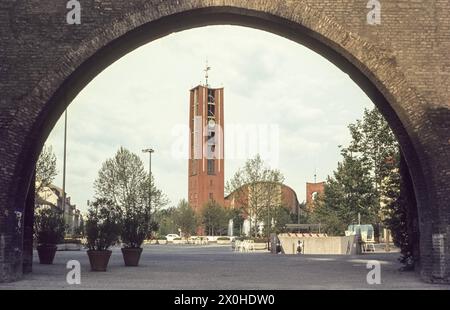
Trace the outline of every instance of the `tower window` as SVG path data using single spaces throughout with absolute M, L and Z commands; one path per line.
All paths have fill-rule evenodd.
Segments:
M 214 104 L 215 102 L 215 91 L 212 89 L 208 89 L 208 103 L 210 103 Z
M 207 162 L 207 171 L 208 175 L 214 175 L 215 173 L 215 166 L 214 168 L 215 161 L 212 159 L 208 159 Z
M 208 103 L 208 117 L 215 117 L 215 105 L 210 103 Z

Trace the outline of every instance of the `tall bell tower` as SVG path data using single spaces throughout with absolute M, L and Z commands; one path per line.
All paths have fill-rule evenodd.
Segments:
M 215 201 L 224 206 L 224 112 L 224 88 L 212 88 L 208 83 L 208 73 L 211 68 L 207 66 L 205 70 L 206 76 L 206 80 L 205 85 L 200 85 L 190 90 L 189 129 L 190 127 L 188 175 L 189 180 L 188 187 L 188 196 L 189 202 L 196 212 L 199 212 L 204 205 L 209 201 Z

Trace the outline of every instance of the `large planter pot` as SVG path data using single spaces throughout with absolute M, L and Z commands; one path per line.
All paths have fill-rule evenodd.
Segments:
M 109 250 L 103 251 L 98 251 L 88 250 L 87 252 L 89 259 L 91 267 L 91 271 L 99 271 L 103 272 L 106 271 L 108 263 L 112 253 L 113 252 Z
M 167 244 L 167 240 L 157 240 L 157 244 Z
M 54 257 L 57 250 L 57 246 L 55 245 L 39 245 L 37 248 L 40 264 L 53 264 Z
M 138 266 L 141 254 L 143 250 L 142 248 L 122 248 L 121 250 L 122 252 L 125 265 L 126 266 Z

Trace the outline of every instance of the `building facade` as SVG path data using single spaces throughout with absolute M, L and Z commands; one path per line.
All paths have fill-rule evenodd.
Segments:
M 264 227 L 268 222 L 264 220 L 257 221 L 249 205 L 253 204 L 257 201 L 256 205 L 251 206 L 257 209 L 267 209 L 267 207 L 275 209 L 279 207 L 282 207 L 288 210 L 292 214 L 296 214 L 299 212 L 304 212 L 301 209 L 301 205 L 298 200 L 296 192 L 289 186 L 282 184 L 269 184 L 261 183 L 250 185 L 246 185 L 225 197 L 225 206 L 229 208 L 241 208 L 245 210 L 244 215 L 245 218 L 242 226 L 241 233 L 247 236 L 251 235 L 251 226 L 257 225 L 258 227 L 257 231 L 262 236 Z M 253 195 L 261 197 L 252 201 Z M 270 225 L 274 225 L 274 219 Z M 270 185 L 270 190 L 266 187 Z
M 66 236 L 70 237 L 76 235 L 82 225 L 83 219 L 79 209 L 77 209 L 76 205 L 71 203 L 71 198 L 66 195 L 64 202 L 63 190 L 59 187 L 52 185 L 48 186 L 43 188 L 38 194 L 35 201 L 35 208 L 43 207 L 47 207 L 56 208 L 62 211 L 64 220 L 66 227 Z
M 199 212 L 204 205 L 210 201 L 215 201 L 223 206 L 224 202 L 224 134 L 223 130 L 224 126 L 224 88 L 211 88 L 207 85 L 194 87 L 190 92 L 189 127 L 190 129 L 189 148 L 188 179 L 188 196 L 189 202 L 196 212 Z
M 318 196 L 318 195 L 322 195 L 324 194 L 325 182 L 321 182 L 317 183 L 306 183 L 306 205 L 309 210 L 313 210 L 314 208 L 314 202 Z

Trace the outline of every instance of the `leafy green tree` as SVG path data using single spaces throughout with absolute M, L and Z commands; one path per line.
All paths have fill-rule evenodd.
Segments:
M 208 235 L 222 235 L 227 233 L 228 225 L 230 217 L 230 212 L 218 203 L 214 201 L 209 201 L 203 208 L 201 214 L 201 220 Z
M 56 163 L 56 155 L 54 154 L 52 146 L 44 145 L 36 164 L 36 186 L 35 191 L 36 195 L 41 192 L 43 188 L 48 187 L 53 181 L 57 174 Z
M 265 225 L 265 235 L 268 236 L 272 233 L 276 233 L 278 234 L 284 232 L 286 229 L 286 225 L 292 223 L 293 223 L 290 210 L 283 205 L 278 205 L 280 206 L 274 206 L 276 207 L 270 209 L 269 215 L 270 219 L 270 230 L 269 228 L 267 232 L 267 225 Z M 295 224 L 297 220 L 298 219 L 295 219 Z
M 237 208 L 230 209 L 229 212 L 230 219 L 234 220 L 233 221 L 233 234 L 235 235 L 242 236 L 243 234 L 242 230 L 245 218 L 244 217 L 245 212 L 242 208 L 236 207 Z
M 312 223 L 311 220 L 311 211 L 307 208 L 306 203 L 304 200 L 303 202 L 299 203 L 299 205 L 295 213 L 291 213 L 290 215 L 291 219 L 290 222 L 294 224 L 303 224 Z
M 181 231 L 185 236 L 189 236 L 195 234 L 198 226 L 198 218 L 193 209 L 186 200 L 181 200 L 178 205 L 176 210 L 174 214 L 174 222 L 177 228 L 181 229 Z
M 102 198 L 110 200 L 116 205 L 121 207 L 130 206 L 148 206 L 149 194 L 151 194 L 151 209 L 153 213 L 160 208 L 168 203 L 166 196 L 157 188 L 153 175 L 151 177 L 151 182 L 148 174 L 145 171 L 143 162 L 137 155 L 122 147 L 121 147 L 113 158 L 109 159 L 103 163 L 97 178 L 94 183 L 97 198 Z M 151 189 L 149 192 L 150 184 L 151 183 Z
M 348 225 L 356 222 L 360 213 L 362 223 L 373 223 L 376 217 L 376 195 L 371 178 L 361 159 L 345 156 L 343 162 L 338 164 L 338 168 L 334 173 L 333 177 L 328 177 L 325 187 L 323 196 L 319 196 L 316 201 L 317 205 L 315 209 L 314 216 L 315 220 L 324 225 L 327 233 L 335 235 L 339 235 L 343 234 Z
M 169 207 L 171 208 L 163 209 L 159 210 L 155 215 L 155 219 L 158 224 L 159 222 L 159 229 L 158 234 L 161 236 L 165 236 L 168 234 L 178 233 L 174 218 L 175 216 L 176 208 L 174 207 Z
M 94 184 L 97 198 L 109 201 L 113 204 L 121 209 L 122 232 L 121 237 L 122 241 L 126 247 L 134 248 L 140 247 L 144 240 L 149 237 L 151 233 L 156 227 L 156 223 L 152 220 L 152 216 L 156 211 L 167 203 L 167 199 L 156 186 L 153 176 L 149 176 L 145 171 L 142 160 L 135 154 L 126 149 L 121 147 L 114 157 L 104 162 L 99 172 Z M 149 204 L 150 193 L 151 195 L 151 207 Z
M 387 191 L 383 197 L 383 202 L 386 207 L 387 216 L 384 223 L 391 231 L 395 246 L 400 248 L 401 254 L 400 261 L 404 266 L 404 270 L 413 270 L 419 258 L 419 234 L 417 208 L 413 190 L 407 166 L 402 157 L 400 160 L 399 171 L 395 171 L 390 178 L 386 179 L 385 183 Z
M 239 206 L 244 206 L 245 217 L 250 220 L 250 230 L 255 237 L 258 235 L 258 223 L 265 221 L 268 208 L 278 205 L 282 198 L 281 195 L 280 185 L 284 182 L 284 177 L 280 171 L 266 167 L 259 154 L 253 159 L 248 159 L 243 168 L 239 169 L 232 178 L 227 182 L 226 191 L 231 194 Z
M 362 120 L 357 120 L 355 124 L 350 124 L 349 128 L 352 139 L 349 146 L 343 150 L 346 155 L 353 154 L 350 156 L 358 157 L 369 171 L 377 189 L 380 189 L 383 181 L 392 171 L 391 159 L 397 158 L 399 153 L 399 146 L 395 136 L 392 131 L 387 122 L 377 108 L 371 110 L 365 109 Z
M 374 185 L 376 197 L 376 218 L 373 224 L 376 224 L 376 232 L 378 236 L 378 225 L 382 222 L 384 215 L 381 209 L 381 202 L 383 194 L 389 189 L 384 186 L 384 180 L 392 175 L 392 171 L 396 168 L 398 161 L 394 160 L 399 157 L 399 146 L 395 136 L 392 131 L 387 122 L 376 107 L 371 110 L 365 109 L 363 118 L 355 123 L 348 125 L 352 139 L 348 147 L 342 150 L 344 155 L 358 158 L 362 163 L 364 168 L 368 171 Z

